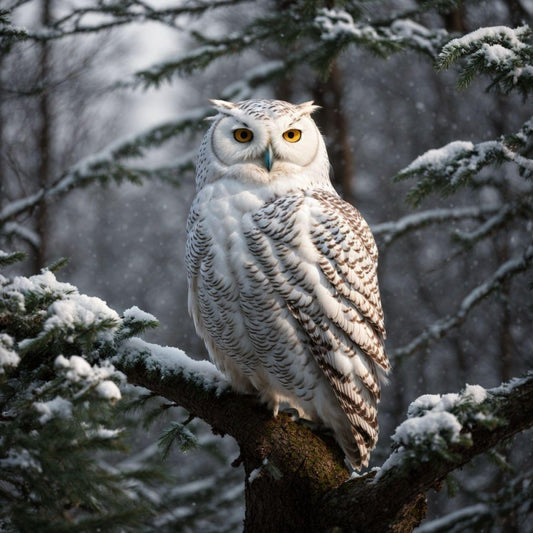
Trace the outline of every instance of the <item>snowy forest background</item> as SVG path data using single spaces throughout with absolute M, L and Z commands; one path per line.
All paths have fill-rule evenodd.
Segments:
M 212 113 L 207 99 L 281 98 L 297 103 L 312 99 L 322 107 L 316 117 L 325 136 L 338 191 L 361 211 L 374 231 L 380 251 L 380 282 L 388 336 L 387 346 L 394 369 L 380 408 L 381 436 L 370 465 L 380 466 L 390 453 L 390 437 L 417 396 L 460 391 L 467 383 L 492 388 L 533 368 L 531 265 L 532 208 L 531 163 L 531 101 L 524 97 L 532 83 L 532 44 L 526 46 L 530 66 L 512 76 L 492 58 L 468 73 L 469 87 L 457 90 L 460 68 L 435 69 L 436 56 L 448 40 L 484 27 L 504 25 L 515 29 L 531 22 L 533 5 L 529 0 L 413 2 L 196 1 L 182 2 L 4 0 L 0 10 L 0 247 L 7 252 L 25 251 L 28 259 L 2 270 L 4 276 L 35 274 L 64 256 L 70 260 L 56 275 L 88 295 L 100 298 L 119 313 L 135 305 L 158 318 L 159 326 L 143 334 L 151 342 L 178 347 L 197 360 L 208 357 L 187 313 L 184 260 L 185 222 L 194 191 L 194 155 L 206 126 L 202 119 Z M 233 440 L 212 435 L 208 427 L 196 420 L 189 425 L 200 441 L 185 454 L 173 451 L 162 466 L 172 475 L 144 489 L 159 511 L 143 526 L 178 531 L 240 531 L 243 514 L 243 473 L 229 465 L 239 455 Z M 480 531 L 526 531 L 526 518 L 531 507 L 532 434 L 527 432 L 449 478 L 449 488 L 430 495 L 430 513 L 419 531 Z M 156 466 L 161 459 L 155 442 L 170 420 L 187 420 L 185 412 L 163 406 L 165 412 L 150 430 L 139 428 L 126 438 L 136 455 L 110 461 L 117 470 L 136 461 Z M 513 161 L 488 145 L 467 156 L 473 145 L 516 133 L 524 161 Z M 502 488 L 522 492 L 522 500 L 510 512 L 486 516 L 486 508 L 513 500 Z M 422 154 L 456 141 L 464 142 L 420 161 L 398 181 L 392 179 Z M 433 165 L 452 186 L 431 183 Z M 150 400 L 142 413 L 160 415 L 158 400 Z M 492 60 L 494 77 L 474 76 L 477 71 L 490 71 Z M 433 518 L 453 516 L 439 527 Z M 523 43 L 532 42 L 527 29 L 522 32 Z M 508 49 L 522 48 L 509 38 Z M 485 91 L 494 78 L 500 83 Z

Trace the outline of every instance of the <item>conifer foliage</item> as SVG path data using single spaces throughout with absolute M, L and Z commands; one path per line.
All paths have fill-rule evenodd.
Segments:
M 108 362 L 108 358 L 119 345 L 138 328 L 147 326 L 145 322 L 122 318 L 97 298 L 85 296 L 70 284 L 58 282 L 51 269 L 30 277 L 0 277 L 0 404 L 2 413 L 0 437 L 0 522 L 4 531 L 82 531 L 109 530 L 141 523 L 147 517 L 149 508 L 141 489 L 149 473 L 140 467 L 129 471 L 117 471 L 100 455 L 103 451 L 116 453 L 124 449 L 127 418 L 119 404 L 123 403 L 125 377 Z M 0 256 L 0 263 L 5 265 L 15 258 L 14 253 Z

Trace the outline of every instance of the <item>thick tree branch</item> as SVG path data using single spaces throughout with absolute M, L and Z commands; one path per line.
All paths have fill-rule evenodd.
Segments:
M 125 343 L 114 363 L 128 378 L 129 382 L 142 386 L 178 404 L 205 421 L 218 433 L 231 435 L 238 442 L 246 475 L 246 530 L 255 532 L 268 531 L 309 531 L 312 526 L 317 506 L 324 493 L 346 481 L 349 475 L 343 461 L 343 454 L 330 436 L 319 436 L 302 425 L 294 423 L 290 416 L 282 413 L 276 418 L 253 397 L 233 393 L 228 384 L 211 363 L 192 361 L 180 350 L 152 345 L 135 338 Z M 263 522 L 263 513 L 269 516 L 269 522 Z M 272 523 L 273 516 L 277 516 L 279 523 Z M 273 506 L 277 508 L 276 513 L 271 513 Z
M 282 414 L 275 418 L 252 397 L 242 396 L 231 391 L 229 385 L 210 363 L 193 361 L 177 349 L 163 348 L 135 339 L 126 342 L 114 362 L 127 376 L 129 380 L 173 401 L 210 424 L 216 432 L 233 436 L 239 444 L 246 474 L 247 511 L 245 531 L 328 531 L 337 526 L 344 531 L 411 531 L 425 515 L 425 491 L 440 484 L 447 474 L 502 441 L 533 424 L 533 372 L 524 378 L 488 392 L 486 400 L 468 408 L 463 419 L 463 441 L 450 441 L 447 453 L 423 458 L 415 453 L 410 453 L 407 445 L 395 450 L 378 475 L 373 472 L 349 481 L 339 448 L 330 437 L 318 435 L 302 425 L 294 423 L 289 416 Z M 486 411 L 497 424 L 489 427 L 482 417 L 470 416 Z M 263 523 L 266 516 L 272 519 L 272 506 L 276 507 L 279 523 Z
M 426 460 L 421 460 L 418 455 L 410 456 L 401 447 L 393 453 L 377 476 L 372 473 L 357 479 L 349 481 L 330 493 L 323 501 L 321 528 L 341 527 L 343 531 L 363 531 L 372 532 L 397 531 L 411 531 L 413 525 L 403 521 L 410 510 L 415 510 L 427 490 L 439 486 L 449 473 L 470 461 L 474 456 L 484 453 L 499 443 L 528 428 L 533 425 L 533 371 L 521 380 L 512 380 L 507 384 L 489 392 L 487 399 L 477 407 L 485 410 L 501 422 L 495 427 L 486 426 L 481 416 L 477 422 L 475 417 L 471 417 L 467 427 L 463 427 L 463 435 L 468 435 L 469 445 L 450 445 L 450 454 L 446 457 L 429 456 Z M 366 510 L 358 515 L 357 528 L 354 527 L 353 515 L 356 508 Z M 395 462 L 395 466 L 387 468 L 387 463 Z

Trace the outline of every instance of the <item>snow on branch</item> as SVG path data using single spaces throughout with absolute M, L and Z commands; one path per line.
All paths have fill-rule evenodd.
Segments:
M 212 391 L 218 395 L 225 391 L 230 389 L 229 383 L 210 361 L 202 360 L 195 360 L 186 355 L 181 349 L 170 347 L 164 347 L 146 342 L 139 338 L 134 337 L 125 341 L 112 361 L 123 369 L 129 369 L 141 366 L 148 375 L 155 373 L 162 382 L 178 378 L 185 380 L 206 391 Z
M 469 182 L 470 178 L 476 174 L 484 167 L 492 163 L 502 163 L 504 159 L 501 142 L 495 141 L 489 141 L 475 145 L 470 142 L 454 141 L 441 148 L 430 150 L 420 156 L 394 177 L 395 181 L 403 180 L 415 176 L 419 176 L 418 183 L 408 192 L 408 198 L 413 204 L 417 205 L 431 192 L 438 190 L 444 195 L 449 195 Z
M 374 52 L 384 56 L 405 47 L 427 54 L 434 58 L 443 45 L 449 40 L 448 31 L 441 29 L 431 30 L 407 18 L 397 18 L 386 23 L 378 23 L 356 22 L 350 13 L 341 9 L 321 9 L 315 19 L 315 24 L 320 31 L 321 39 L 326 42 L 335 41 L 340 47 L 350 43 L 360 44 L 367 47 Z
M 476 144 L 463 141 L 454 141 L 441 148 L 430 150 L 420 156 L 395 176 L 394 180 L 398 181 L 417 176 L 419 182 L 408 192 L 408 197 L 413 204 L 418 205 L 428 195 L 433 192 L 438 191 L 445 196 L 453 193 L 459 188 L 471 183 L 473 177 L 485 167 L 491 164 L 500 164 L 506 161 L 515 163 L 523 173 L 533 173 L 533 160 L 525 156 L 533 132 L 532 125 L 533 119 L 529 119 L 516 134 L 503 136 L 498 140 L 488 141 Z
M 419 335 L 408 344 L 400 348 L 395 349 L 389 354 L 389 358 L 394 362 L 411 355 L 426 347 L 431 343 L 443 337 L 447 332 L 463 323 L 472 309 L 493 292 L 497 290 L 504 281 L 529 268 L 533 259 L 533 245 L 530 245 L 523 253 L 518 255 L 504 263 L 497 270 L 491 277 L 471 291 L 462 301 L 455 313 L 439 320 L 435 322 L 428 327 Z
M 484 401 L 489 397 L 489 392 L 479 386 L 467 385 L 460 394 L 452 393 L 443 395 L 433 394 L 428 394 L 421 396 L 411 403 L 408 409 L 407 417 L 396 429 L 392 437 L 394 451 L 381 468 L 374 479 L 377 483 L 389 470 L 400 468 L 411 460 L 419 462 L 429 462 L 436 456 L 446 459 L 452 459 L 454 446 L 461 446 L 468 447 L 472 445 L 471 436 L 466 429 L 473 423 L 481 423 L 491 428 L 504 423 L 492 415 L 489 402 Z
M 410 404 L 406 419 L 396 429 L 391 438 L 393 442 L 393 452 L 385 462 L 373 480 L 376 484 L 388 475 L 397 476 L 399 472 L 408 470 L 413 463 L 418 464 L 441 460 L 453 463 L 459 461 L 462 450 L 475 446 L 475 434 L 490 432 L 503 428 L 514 422 L 510 419 L 518 415 L 511 403 L 524 392 L 530 395 L 533 383 L 533 371 L 520 378 L 515 378 L 495 388 L 487 390 L 478 385 L 467 385 L 459 394 L 451 393 L 442 395 L 428 394 L 419 397 Z M 522 420 L 523 427 L 529 427 L 533 422 L 531 418 L 531 406 L 527 406 L 528 416 Z M 514 416 L 508 416 L 511 411 Z
M 400 39 L 402 45 L 410 48 L 416 51 L 424 53 L 433 58 L 437 57 L 438 52 L 441 48 L 449 39 L 449 35 L 447 31 L 443 29 L 429 29 L 424 26 L 409 19 L 397 19 L 392 22 L 390 29 L 391 34 Z
M 458 82 L 459 88 L 466 88 L 477 74 L 487 74 L 495 78 L 489 88 L 497 88 L 506 93 L 516 89 L 525 96 L 530 92 L 533 85 L 533 46 L 530 42 L 533 32 L 529 26 L 525 25 L 515 29 L 504 26 L 488 27 L 481 28 L 462 37 L 452 40 L 443 47 L 438 57 L 437 68 L 442 69 L 450 68 L 451 64 L 460 59 L 464 59 L 464 65 Z
M 479 206 L 462 207 L 450 209 L 442 208 L 428 210 L 404 216 L 396 221 L 381 223 L 372 226 L 372 231 L 374 235 L 380 242 L 380 248 L 391 244 L 393 241 L 412 230 L 421 228 L 429 225 L 448 222 L 452 220 L 475 219 L 479 219 L 498 212 L 502 206 L 494 205 L 485 205 Z
M 452 233 L 452 237 L 463 245 L 470 246 L 481 239 L 491 234 L 506 223 L 510 219 L 514 217 L 518 208 L 519 207 L 513 204 L 505 204 L 491 217 L 473 231 L 465 232 L 467 231 L 456 230 Z M 526 198 L 526 203 L 529 203 L 530 198 Z
M 366 46 L 374 52 L 382 56 L 386 56 L 390 53 L 400 49 L 400 39 L 385 29 L 378 28 L 364 22 L 356 22 L 350 13 L 342 9 L 330 9 L 324 8 L 319 10 L 317 15 L 314 20 L 314 24 L 320 33 L 320 38 L 323 43 L 330 45 L 334 45 L 336 49 L 340 50 L 349 43 L 354 43 Z
M 463 531 L 473 527 L 479 527 L 486 522 L 487 518 L 491 516 L 491 505 L 484 503 L 479 503 L 464 508 L 437 519 L 428 522 L 417 528 L 416 533 L 449 533 Z
M 172 77 L 183 74 L 187 75 L 205 68 L 218 58 L 238 53 L 271 36 L 272 30 L 267 24 L 262 27 L 247 27 L 241 32 L 235 32 L 226 37 L 218 39 L 210 39 L 196 31 L 191 34 L 201 45 L 174 59 L 153 65 L 146 69 L 137 72 L 134 76 L 134 81 L 128 85 L 136 86 L 141 85 L 144 89 L 153 86 L 158 87 L 161 83 L 169 81 Z
M 410 405 L 406 420 L 398 426 L 393 437 L 393 452 L 380 469 L 349 480 L 326 496 L 322 509 L 324 524 L 334 524 L 339 527 L 348 529 L 352 519 L 354 506 L 368 506 L 377 511 L 360 516 L 357 526 L 364 530 L 379 531 L 373 527 L 377 522 L 389 525 L 405 515 L 406 510 L 416 508 L 417 502 L 425 502 L 425 492 L 441 483 L 448 474 L 472 460 L 474 456 L 487 452 L 500 443 L 533 425 L 533 371 L 523 377 L 516 378 L 493 389 L 487 390 L 477 385 L 467 385 L 459 394 L 431 395 L 421 396 Z
M 247 2 L 251 0 L 219 0 L 208 2 L 201 1 L 189 2 L 185 6 L 173 7 L 155 7 L 141 0 L 128 0 L 120 2 L 112 2 L 108 3 L 100 2 L 96 5 L 76 7 L 44 28 L 32 30 L 10 26 L 0 28 L 0 37 L 6 38 L 7 43 L 23 39 L 30 39 L 36 41 L 45 41 L 61 39 L 70 35 L 96 33 L 132 23 L 156 22 L 178 30 L 183 30 L 179 23 L 180 17 L 200 16 L 207 11 Z M 5 48 L 4 43 L 0 41 L 0 52 Z M 19 6 L 16 5 L 11 8 L 11 12 Z
M 160 22 L 173 27 L 177 18 L 184 15 L 202 15 L 205 11 L 251 1 L 249 0 L 217 0 L 209 2 L 200 1 L 188 2 L 186 6 L 157 8 L 139 0 L 128 0 L 117 3 L 107 4 L 100 4 L 96 6 L 75 8 L 69 13 L 56 21 L 53 27 L 64 32 L 89 31 L 93 28 L 98 29 L 98 25 L 94 23 L 95 16 L 108 17 L 118 25 L 130 22 L 144 22 L 149 21 Z M 88 18 L 89 22 L 84 24 L 84 20 Z
M 25 242 L 35 249 L 38 249 L 41 243 L 41 239 L 39 235 L 35 232 L 28 228 L 20 224 L 16 223 L 7 223 L 2 229 L 3 235 L 8 238 L 13 238 L 15 237 Z
M 136 183 L 148 178 L 157 178 L 176 183 L 183 172 L 192 170 L 193 166 L 194 154 L 190 153 L 173 164 L 154 168 L 142 167 L 135 167 L 120 161 L 124 159 L 143 157 L 148 149 L 160 146 L 178 134 L 196 127 L 200 121 L 214 112 L 208 106 L 189 111 L 175 120 L 166 122 L 136 134 L 125 137 L 113 143 L 99 152 L 86 157 L 67 170 L 55 183 L 28 196 L 8 203 L 0 211 L 0 226 L 11 220 L 20 214 L 32 209 L 43 200 L 59 196 L 71 190 L 75 187 L 82 186 L 97 181 L 107 181 L 111 179 L 117 181 L 128 180 Z
M 26 40 L 30 37 L 27 30 L 23 28 L 19 28 L 11 25 L 6 12 L 0 12 L 0 55 L 9 52 L 10 48 L 17 42 Z
M 467 530 L 472 531 L 488 530 L 491 525 L 499 525 L 507 519 L 511 512 L 516 523 L 526 524 L 530 517 L 531 502 L 533 497 L 533 487 L 531 483 L 533 471 L 520 471 L 520 472 L 503 486 L 495 495 L 482 499 L 482 503 L 477 503 L 428 522 L 417 528 L 416 533 L 461 533 Z
M 175 59 L 156 64 L 135 74 L 133 82 L 126 82 L 131 86 L 157 86 L 177 75 L 185 74 L 204 69 L 219 57 L 242 52 L 264 41 L 277 41 L 288 51 L 283 61 L 284 68 L 276 68 L 276 75 L 280 75 L 303 58 L 306 62 L 323 71 L 348 44 L 363 46 L 380 55 L 385 56 L 406 47 L 427 53 L 435 57 L 437 52 L 448 39 L 446 30 L 430 30 L 408 19 L 391 21 L 386 25 L 373 24 L 366 21 L 355 21 L 350 12 L 340 9 L 311 9 L 305 4 L 295 5 L 283 11 L 283 18 L 276 12 L 257 17 L 244 27 L 226 36 L 219 38 L 210 38 L 198 31 L 192 31 L 191 36 L 197 41 L 198 46 Z M 296 47 L 290 46 L 298 42 Z

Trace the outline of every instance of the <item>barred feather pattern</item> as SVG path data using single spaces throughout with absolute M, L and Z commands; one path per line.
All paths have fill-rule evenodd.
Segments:
M 218 126 L 216 119 L 200 152 L 198 192 L 189 214 L 186 259 L 189 288 L 189 308 L 197 330 L 204 340 L 210 356 L 238 391 L 258 394 L 277 414 L 280 404 L 290 404 L 303 416 L 331 428 L 353 468 L 366 466 L 378 437 L 377 406 L 380 396 L 380 383 L 390 368 L 384 348 L 385 329 L 377 279 L 377 250 L 371 231 L 358 210 L 341 199 L 330 184 L 323 160 L 325 152 L 320 136 L 316 159 L 297 172 L 291 162 L 272 167 L 268 175 L 253 179 L 249 159 L 237 164 L 243 167 L 227 169 L 213 145 L 212 130 Z M 260 105 L 227 103 L 218 120 L 232 113 L 235 105 L 239 125 L 247 106 L 253 109 L 268 130 L 267 141 L 275 145 L 276 127 L 267 124 L 286 115 L 290 105 L 291 122 L 282 123 L 281 129 L 293 124 L 298 108 L 284 102 L 278 111 L 269 111 L 267 100 Z M 282 160 L 288 157 L 281 146 L 273 155 Z M 247 118 L 246 127 L 259 128 L 252 118 Z

